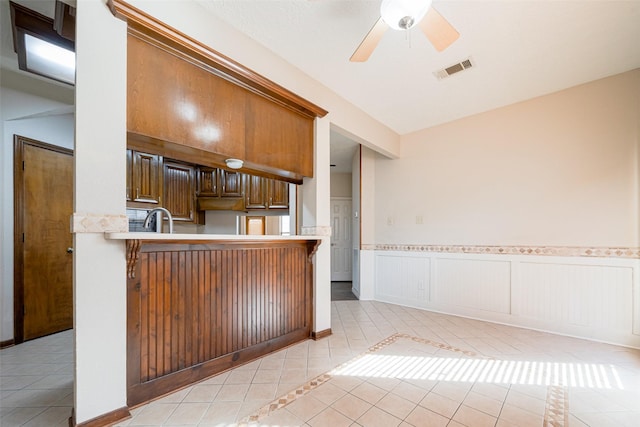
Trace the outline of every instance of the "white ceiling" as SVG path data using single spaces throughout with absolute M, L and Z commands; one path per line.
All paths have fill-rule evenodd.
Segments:
M 495 1 L 473 0 L 436 0 L 433 5 L 461 34 L 460 38 L 444 52 L 437 53 L 417 27 L 408 33 L 389 30 L 366 63 L 351 63 L 348 59 L 379 16 L 380 0 L 197 0 L 211 12 L 254 39 L 401 135 L 640 67 L 640 0 L 615 1 L 611 0 L 507 0 Z M 354 144 L 332 132 L 332 163 L 339 164 L 333 171 L 349 170 Z M 17 68 L 11 43 L 7 0 L 0 0 L 2 11 L 2 68 Z M 474 68 L 441 80 L 436 79 L 433 72 L 470 57 L 474 60 Z M 19 0 L 19 2 L 50 16 L 53 10 L 53 0 Z

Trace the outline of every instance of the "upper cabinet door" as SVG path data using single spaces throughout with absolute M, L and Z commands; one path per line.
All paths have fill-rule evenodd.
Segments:
M 204 167 L 198 167 L 196 172 L 197 178 L 197 190 L 196 192 L 197 196 L 206 197 L 216 197 L 219 195 L 218 174 L 218 169 L 214 168 Z
M 246 175 L 245 180 L 246 178 L 245 184 L 246 188 L 245 193 L 245 209 L 266 209 L 267 205 L 267 190 L 266 179 L 260 176 Z
M 126 151 L 126 201 L 128 202 L 132 200 L 132 169 L 133 167 L 132 150 L 128 149 Z
M 137 202 L 153 204 L 160 204 L 161 200 L 160 196 L 162 187 L 161 171 L 162 157 L 154 154 L 149 154 L 136 151 L 132 151 L 131 190 L 131 198 L 133 202 Z
M 289 183 L 283 181 L 271 179 L 268 182 L 269 189 L 268 194 L 269 194 L 268 207 L 270 209 L 289 209 Z
M 221 188 L 220 191 L 220 197 L 231 197 L 235 198 L 243 196 L 243 179 L 242 181 L 243 174 L 239 172 L 232 171 L 228 171 L 223 169 L 219 169 L 219 180 Z
M 170 162 L 164 162 L 164 201 L 165 206 L 171 213 L 174 220 L 187 221 L 194 221 L 195 215 L 194 209 L 195 201 L 194 181 L 195 169 L 193 166 Z

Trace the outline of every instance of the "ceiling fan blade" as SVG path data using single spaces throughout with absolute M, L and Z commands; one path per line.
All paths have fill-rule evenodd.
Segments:
M 381 39 L 383 35 L 388 28 L 388 25 L 380 17 L 365 37 L 353 54 L 350 59 L 351 62 L 363 62 L 367 60 Z
M 432 7 L 431 7 L 419 24 L 420 28 L 438 52 L 443 51 L 459 38 L 460 34 L 444 17 Z

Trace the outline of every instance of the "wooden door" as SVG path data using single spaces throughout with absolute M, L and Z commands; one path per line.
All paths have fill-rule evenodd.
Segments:
M 265 235 L 265 216 L 246 216 L 246 235 Z
M 73 328 L 72 247 L 72 235 L 70 231 L 70 220 L 73 210 L 73 151 L 15 135 L 14 142 L 14 207 L 14 257 L 14 301 L 15 339 L 16 343 Z
M 352 251 L 351 226 L 351 200 L 332 199 L 330 203 L 332 232 L 331 239 L 331 281 L 352 281 L 352 260 L 351 255 Z

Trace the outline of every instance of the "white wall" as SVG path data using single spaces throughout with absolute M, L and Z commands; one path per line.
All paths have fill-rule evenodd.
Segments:
M 69 113 L 70 106 L 53 100 L 33 95 L 4 86 L 0 90 L 0 106 L 2 125 L 2 142 L 0 146 L 1 176 L 0 219 L 1 226 L 0 231 L 2 244 L 0 248 L 0 276 L 1 308 L 0 341 L 8 341 L 14 339 L 13 304 L 13 266 L 14 258 L 13 235 L 13 181 L 14 135 L 20 135 L 51 144 L 73 149 L 74 139 L 74 115 Z
M 361 146 L 360 161 L 360 207 L 361 211 L 360 218 L 360 291 L 359 299 L 363 300 L 374 300 L 375 271 L 375 256 L 374 248 L 376 240 L 376 231 L 375 227 L 377 214 L 376 209 L 377 190 L 376 185 L 376 153 L 369 149 Z
M 115 220 L 126 213 L 125 199 L 126 159 L 126 24 L 114 18 L 102 0 L 85 0 L 77 2 L 76 17 L 76 109 L 75 192 L 74 213 L 78 215 L 94 214 L 108 224 L 110 218 Z M 126 406 L 126 261 L 124 241 L 106 241 L 101 230 L 97 232 L 75 232 L 74 237 L 75 356 L 76 368 L 74 397 L 76 422 L 81 423 Z
M 205 216 L 204 234 L 236 234 L 238 230 L 238 215 L 241 214 L 237 212 L 217 211 L 206 211 Z
M 330 176 L 331 181 L 330 184 L 330 191 L 331 197 L 352 197 L 352 173 L 331 173 Z
M 376 243 L 461 244 L 492 245 L 639 246 L 638 166 L 640 103 L 640 69 L 404 136 L 402 158 L 396 161 L 378 158 L 376 162 Z

